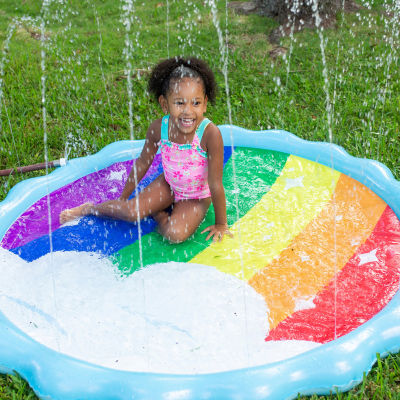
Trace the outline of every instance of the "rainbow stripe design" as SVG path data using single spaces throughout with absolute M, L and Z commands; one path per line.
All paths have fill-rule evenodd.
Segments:
M 387 304 L 399 288 L 400 242 L 400 222 L 389 206 L 373 192 L 361 183 L 333 169 L 303 158 L 276 151 L 238 147 L 232 156 L 231 147 L 225 147 L 224 183 L 227 197 L 228 220 L 235 238 L 226 238 L 220 243 L 206 243 L 200 229 L 213 223 L 214 216 L 211 208 L 202 225 L 192 238 L 180 245 L 171 245 L 155 232 L 155 222 L 150 218 L 140 223 L 144 266 L 158 262 L 178 261 L 206 264 L 245 280 L 264 297 L 269 309 L 270 330 L 266 340 L 302 339 L 325 343 L 350 332 L 371 318 Z M 21 215 L 7 231 L 0 245 L 14 252 L 30 262 L 49 251 L 51 238 L 53 250 L 97 251 L 112 259 L 124 273 L 129 274 L 141 267 L 139 257 L 139 230 L 136 224 L 92 217 L 82 218 L 77 225 L 59 227 L 58 215 L 61 210 L 89 200 L 96 202 L 118 197 L 133 161 L 123 161 L 81 178 L 55 191 L 50 194 L 51 219 L 49 224 L 47 208 L 47 197 L 39 200 Z M 163 171 L 158 155 L 138 190 L 143 188 Z

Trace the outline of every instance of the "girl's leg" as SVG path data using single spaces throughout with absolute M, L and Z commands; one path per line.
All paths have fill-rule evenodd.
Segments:
M 184 241 L 194 233 L 203 219 L 211 203 L 211 198 L 207 198 L 203 199 L 199 199 L 183 200 L 178 202 L 173 205 L 173 209 L 171 215 L 167 215 L 166 213 L 159 213 L 153 216 L 159 224 L 159 232 L 172 243 L 180 243 Z
M 64 210 L 60 215 L 60 223 L 62 224 L 79 217 L 87 215 L 98 215 L 132 222 L 136 222 L 138 218 L 142 219 L 152 214 L 165 209 L 173 203 L 174 197 L 169 184 L 165 181 L 164 174 L 162 174 L 157 178 L 138 195 L 138 200 L 134 198 L 130 200 L 113 200 L 94 205 L 90 203 L 86 203 L 80 206 L 68 210 Z M 138 211 L 137 204 L 140 206 Z

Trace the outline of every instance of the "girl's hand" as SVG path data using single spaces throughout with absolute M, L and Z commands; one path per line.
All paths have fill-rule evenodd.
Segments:
M 226 234 L 231 237 L 233 237 L 233 235 L 229 230 L 229 228 L 227 224 L 217 224 L 210 226 L 203 230 L 201 233 L 209 232 L 206 238 L 206 240 L 208 240 L 213 237 L 213 242 L 220 241 L 221 241 L 225 234 Z

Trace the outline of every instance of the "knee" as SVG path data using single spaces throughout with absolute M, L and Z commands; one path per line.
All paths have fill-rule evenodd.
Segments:
M 167 236 L 169 237 L 166 237 L 171 244 L 179 244 L 184 242 L 187 238 L 181 237 L 171 236 Z
M 181 243 L 185 241 L 191 236 L 192 232 L 189 232 L 187 228 L 180 228 L 172 226 L 169 227 L 163 232 L 162 233 L 165 238 L 171 243 L 173 244 L 177 244 Z

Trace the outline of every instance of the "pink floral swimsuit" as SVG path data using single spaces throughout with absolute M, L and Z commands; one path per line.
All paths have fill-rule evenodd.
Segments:
M 211 121 L 205 118 L 198 126 L 191 144 L 179 144 L 170 141 L 168 136 L 169 120 L 169 115 L 163 117 L 161 128 L 161 138 L 160 143 L 164 175 L 167 182 L 171 187 L 175 196 L 175 201 L 187 199 L 200 199 L 210 197 L 211 195 L 208 184 L 208 165 L 207 152 L 201 148 L 200 143 L 205 129 Z

